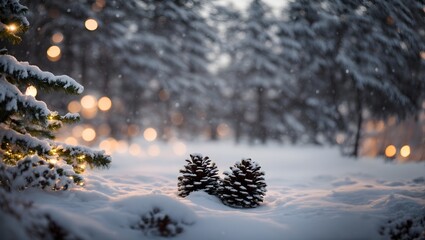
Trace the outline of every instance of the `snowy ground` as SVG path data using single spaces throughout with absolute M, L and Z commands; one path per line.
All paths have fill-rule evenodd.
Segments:
M 185 223 L 183 233 L 172 239 L 368 239 L 380 239 L 378 228 L 389 219 L 395 219 L 425 212 L 425 162 L 401 163 L 386 163 L 381 159 L 354 159 L 341 157 L 337 148 L 326 148 L 270 145 L 266 146 L 237 146 L 230 142 L 220 143 L 187 143 L 186 153 L 182 156 L 175 155 L 171 145 L 157 145 L 160 155 L 153 157 L 148 155 L 136 157 L 126 153 L 114 154 L 112 167 L 108 170 L 89 170 L 85 175 L 87 185 L 67 192 L 52 193 L 32 190 L 20 194 L 22 198 L 33 201 L 35 206 L 52 212 L 53 217 L 67 222 L 66 226 L 83 239 L 134 239 L 153 238 L 130 226 L 136 225 L 140 217 L 156 207 L 166 214 Z M 215 197 L 202 192 L 196 192 L 184 199 L 177 197 L 177 177 L 188 155 L 193 152 L 209 156 L 218 166 L 221 173 L 243 157 L 249 157 L 261 165 L 266 174 L 267 192 L 264 205 L 255 209 L 235 209 L 225 206 Z

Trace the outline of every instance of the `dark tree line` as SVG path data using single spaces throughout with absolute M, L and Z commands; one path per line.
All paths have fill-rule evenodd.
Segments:
M 347 0 L 291 1 L 277 14 L 263 1 L 253 0 L 246 9 L 240 10 L 230 6 L 220 6 L 205 0 L 149 0 L 107 1 L 97 0 L 61 1 L 46 0 L 42 1 L 23 1 L 30 9 L 31 30 L 23 37 L 30 39 L 18 48 L 9 47 L 9 51 L 14 51 L 20 60 L 26 60 L 50 70 L 60 69 L 80 80 L 91 91 L 110 96 L 114 103 L 106 118 L 91 120 L 97 125 L 104 121 L 110 126 L 114 138 L 127 138 L 128 126 L 155 127 L 164 141 L 175 136 L 193 139 L 206 134 L 212 139 L 218 139 L 217 128 L 222 122 L 231 127 L 235 141 L 265 142 L 271 140 L 283 142 L 322 143 L 336 144 L 335 135 L 342 136 L 352 155 L 358 154 L 362 125 L 366 119 L 385 119 L 396 116 L 400 120 L 420 112 L 425 90 L 424 72 L 425 38 L 425 22 L 424 1 L 407 0 L 373 1 L 359 0 L 351 1 Z M 62 50 L 61 59 L 53 63 L 46 58 L 46 49 L 53 44 L 49 39 L 59 31 L 65 38 L 59 45 Z M 89 31 L 84 28 L 84 21 L 89 18 L 96 19 L 99 25 L 97 30 Z M 54 103 L 64 108 L 60 101 Z

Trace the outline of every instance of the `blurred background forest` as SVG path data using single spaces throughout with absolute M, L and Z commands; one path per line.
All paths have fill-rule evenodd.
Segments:
M 188 0 L 20 0 L 29 8 L 28 17 L 32 24 L 21 45 L 8 46 L 8 50 L 21 61 L 27 61 L 53 73 L 70 75 L 85 86 L 85 94 L 65 99 L 54 93 L 36 95 L 57 109 L 81 113 L 81 123 L 64 130 L 63 141 L 72 144 L 81 143 L 106 149 L 123 141 L 128 142 L 142 135 L 147 141 L 202 140 L 232 139 L 237 142 L 262 143 L 340 145 L 343 154 L 376 156 L 385 155 L 389 158 L 425 160 L 425 0 L 302 0 L 290 1 L 279 9 L 259 0 L 247 1 L 247 7 L 242 9 L 224 1 Z M 27 94 L 36 94 L 36 89 L 28 85 Z M 133 149 L 137 154 L 137 145 Z

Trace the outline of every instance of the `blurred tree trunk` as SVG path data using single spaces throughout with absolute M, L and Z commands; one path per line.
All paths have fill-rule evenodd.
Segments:
M 357 126 L 355 135 L 354 146 L 353 150 L 352 155 L 353 156 L 357 158 L 359 154 L 360 143 L 361 133 L 362 124 L 363 120 L 362 113 L 362 100 L 360 88 L 359 90 L 357 87 L 356 92 L 356 108 L 357 122 Z
M 230 116 L 233 120 L 233 125 L 235 141 L 237 143 L 239 143 L 241 139 L 242 132 L 242 128 L 241 124 L 243 123 L 244 119 L 244 111 L 242 107 L 239 103 L 240 99 L 240 98 L 239 94 L 234 94 L 232 101 L 233 105 L 232 108 L 233 110 Z
M 257 120 L 256 133 L 256 137 L 260 139 L 261 143 L 265 144 L 267 139 L 266 127 L 265 126 L 264 121 L 265 109 L 264 92 L 264 88 L 262 87 L 257 87 Z

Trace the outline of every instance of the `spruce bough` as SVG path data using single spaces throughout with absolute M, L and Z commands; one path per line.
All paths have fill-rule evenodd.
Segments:
M 65 190 L 76 184 L 83 185 L 83 179 L 81 175 L 87 165 L 91 167 L 108 167 L 111 161 L 110 156 L 105 155 L 103 151 L 94 151 L 88 148 L 80 146 L 72 146 L 54 141 L 54 131 L 58 130 L 64 124 L 79 121 L 79 115 L 69 113 L 62 115 L 55 111 L 51 111 L 44 102 L 22 93 L 27 87 L 32 86 L 41 91 L 62 91 L 69 94 L 82 94 L 84 87 L 68 76 L 56 76 L 49 72 L 42 71 L 36 66 L 31 65 L 26 62 L 20 62 L 7 53 L 7 49 L 0 49 L 0 186 L 10 189 L 17 189 L 21 190 L 31 187 L 38 187 L 51 190 Z M 29 24 L 25 16 L 27 8 L 20 4 L 18 0 L 0 0 L 0 38 L 8 40 L 15 44 L 21 41 L 20 35 L 28 29 Z

